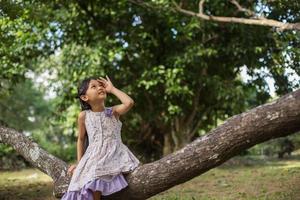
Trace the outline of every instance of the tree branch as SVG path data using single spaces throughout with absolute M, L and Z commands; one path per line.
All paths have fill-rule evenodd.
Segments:
M 205 1 L 206 0 L 202 0 L 200 1 L 199 2 L 199 13 L 203 14 L 203 5 Z
M 32 139 L 17 131 L 13 129 L 2 126 L 0 126 L 0 142 L 5 144 L 9 144 L 33 166 L 37 168 L 41 171 L 48 175 L 53 179 L 54 183 L 54 193 L 58 194 L 63 190 L 67 189 L 70 178 L 66 176 L 67 168 L 67 164 L 63 161 L 50 154 L 43 149 L 36 143 Z
M 300 130 L 300 89 L 280 98 L 275 101 L 257 107 L 246 112 L 232 117 L 228 119 L 221 125 L 204 136 L 198 138 L 183 148 L 162 158 L 154 162 L 145 164 L 136 168 L 132 173 L 125 176 L 129 186 L 122 190 L 109 196 L 104 196 L 103 199 L 118 199 L 127 200 L 146 199 L 179 184 L 183 183 L 215 167 L 220 165 L 230 158 L 247 149 L 257 144 L 271 139 L 285 136 L 296 132 Z M 12 129 L 0 126 L 0 142 L 11 145 L 19 153 L 34 166 L 53 178 L 54 182 L 54 193 L 56 197 L 61 197 L 67 189 L 70 179 L 67 175 L 67 164 L 59 159 L 49 154 L 28 138 Z
M 229 0 L 230 2 L 231 3 L 237 7 L 238 11 L 243 12 L 244 12 L 250 16 L 252 16 L 257 18 L 266 19 L 262 17 L 258 17 L 255 12 L 252 11 L 243 7 L 235 0 Z
M 251 25 L 267 26 L 279 28 L 281 30 L 295 30 L 299 31 L 300 29 L 300 23 L 284 23 L 276 20 L 264 18 L 265 17 L 257 17 L 257 19 L 250 19 L 244 18 L 230 17 L 218 16 L 208 15 L 204 14 L 203 9 L 204 0 L 201 0 L 199 4 L 199 11 L 198 13 L 188 10 L 184 9 L 174 1 L 173 0 L 174 7 L 175 5 L 175 10 L 184 14 L 187 15 L 199 18 L 200 19 L 224 23 L 237 23 Z M 255 14 L 255 13 L 247 9 L 241 7 L 236 1 L 232 0 L 230 2 L 236 6 L 239 10 L 247 13 L 252 15 Z

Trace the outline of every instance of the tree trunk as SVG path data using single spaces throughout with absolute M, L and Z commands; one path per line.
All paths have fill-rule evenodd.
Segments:
M 163 152 L 163 156 L 165 156 L 173 152 L 173 147 L 171 135 L 169 133 L 165 133 L 164 136 Z
M 103 199 L 132 199 L 145 199 L 168 189 L 174 186 L 185 182 L 221 164 L 242 151 L 255 145 L 271 139 L 285 136 L 296 132 L 300 130 L 300 89 L 284 96 L 273 102 L 260 106 L 241 114 L 232 117 L 206 135 L 195 140 L 180 150 L 170 154 L 157 161 L 141 165 L 133 172 L 126 176 L 129 186 L 121 191 L 110 196 L 104 196 Z M 36 167 L 53 178 L 54 182 L 54 193 L 56 197 L 61 197 L 66 190 L 70 179 L 66 174 L 67 164 L 61 160 L 49 154 L 32 141 L 20 133 L 8 128 L 0 127 L 0 141 L 4 143 L 12 145 L 22 156 Z

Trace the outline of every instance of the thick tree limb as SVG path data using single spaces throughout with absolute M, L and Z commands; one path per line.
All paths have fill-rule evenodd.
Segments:
M 132 173 L 126 177 L 129 187 L 103 199 L 145 199 L 174 186 L 185 182 L 219 165 L 240 152 L 262 142 L 294 133 L 300 130 L 300 89 L 282 97 L 270 103 L 257 107 L 246 112 L 232 117 L 227 120 L 221 125 L 206 135 L 195 140 L 180 150 L 170 154 L 157 161 L 140 166 Z M 67 164 L 59 159 L 49 154 L 28 138 L 10 128 L 0 127 L 0 141 L 10 145 L 34 166 L 53 178 L 54 182 L 54 192 L 55 196 L 59 197 L 66 191 L 70 178 L 66 176 Z
M 253 25 L 266 26 L 275 27 L 281 30 L 295 30 L 299 31 L 300 29 L 300 23 L 286 23 L 271 19 L 263 18 L 265 17 L 256 16 L 254 12 L 248 9 L 242 7 L 238 2 L 234 0 L 230 0 L 231 3 L 237 7 L 238 11 L 244 12 L 247 14 L 255 17 L 254 19 L 244 18 L 230 17 L 218 16 L 208 15 L 203 12 L 203 10 L 204 0 L 199 1 L 199 9 L 198 13 L 188 10 L 187 10 L 183 8 L 174 1 L 173 2 L 175 9 L 176 10 L 186 15 L 197 17 L 197 18 L 205 20 L 218 22 L 225 23 L 238 23 L 242 24 Z
M 68 184 L 67 183 L 66 175 L 67 169 L 67 164 L 63 161 L 50 154 L 43 149 L 39 147 L 40 146 L 31 139 L 27 137 L 23 134 L 13 129 L 2 126 L 0 126 L 0 142 L 5 144 L 9 144 L 33 166 L 37 168 L 48 175 L 53 179 L 54 183 L 54 193 L 61 193 L 61 191 L 65 190 Z

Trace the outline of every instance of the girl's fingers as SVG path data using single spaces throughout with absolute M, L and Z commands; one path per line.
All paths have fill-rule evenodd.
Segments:
M 107 82 L 111 82 L 108 76 L 106 75 L 107 80 L 101 77 L 100 78 L 107 83 Z
M 74 172 L 75 168 L 76 170 L 77 164 L 73 164 L 71 165 L 70 165 L 67 171 L 67 174 L 71 176 Z
M 109 83 L 110 82 L 111 82 L 110 78 L 106 75 L 106 77 Z
M 98 79 L 98 82 L 102 84 L 104 87 L 106 84 L 106 82 L 102 80 Z
M 102 77 L 98 77 L 100 78 L 98 80 L 103 83 L 104 83 L 104 86 L 106 86 L 110 84 L 112 84 L 108 76 L 106 75 L 107 80 Z
M 107 81 L 107 80 L 101 77 L 99 77 L 101 80 L 106 81 Z
M 103 84 L 104 84 L 106 83 L 102 80 L 98 79 L 98 83 L 99 82 Z

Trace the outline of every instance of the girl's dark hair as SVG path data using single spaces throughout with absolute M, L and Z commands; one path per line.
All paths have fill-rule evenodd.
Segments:
M 81 95 L 85 95 L 87 90 L 89 86 L 90 81 L 93 80 L 97 80 L 97 77 L 91 77 L 87 78 L 83 80 L 82 81 L 78 87 L 78 93 L 76 97 L 77 99 L 78 97 L 80 102 L 81 108 L 81 110 L 86 110 L 91 109 L 91 107 L 87 102 L 83 101 L 80 97 Z
M 76 97 L 77 98 L 79 98 L 80 103 L 82 111 L 85 110 L 91 109 L 91 107 L 87 102 L 83 101 L 80 97 L 81 95 L 85 95 L 87 90 L 89 86 L 90 81 L 93 80 L 97 80 L 97 77 L 90 77 L 83 80 L 82 81 L 78 87 L 78 93 Z M 84 147 L 83 152 L 85 153 L 87 148 L 89 145 L 89 141 L 88 134 L 85 135 Z

